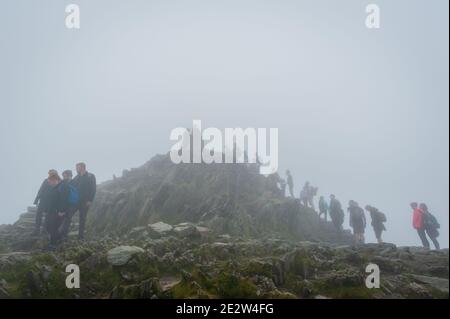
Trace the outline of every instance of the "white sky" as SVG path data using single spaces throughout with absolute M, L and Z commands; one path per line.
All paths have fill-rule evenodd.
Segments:
M 252 0 L 133 1 L 73 0 L 81 8 L 81 30 L 66 30 L 64 23 L 66 1 L 1 0 L 0 5 L 0 165 L 1 223 L 11 223 L 30 205 L 41 182 L 49 168 L 68 169 L 81 160 L 103 181 L 121 173 L 122 169 L 141 165 L 155 154 L 168 151 L 172 144 L 169 139 L 170 131 L 177 126 L 190 127 L 193 119 L 201 119 L 203 127 L 279 127 L 280 173 L 290 168 L 296 184 L 296 195 L 306 180 L 320 187 L 320 194 L 335 193 L 344 205 L 351 199 L 380 208 L 388 217 L 386 240 L 402 245 L 420 244 L 411 224 L 409 201 L 425 201 L 441 222 L 441 243 L 448 248 L 449 177 L 448 0 L 401 0 L 377 1 L 345 0 L 270 1 Z M 381 8 L 381 30 L 370 30 L 365 27 L 365 5 L 376 2 Z M 368 240 L 373 241 L 374 237 L 369 227 Z

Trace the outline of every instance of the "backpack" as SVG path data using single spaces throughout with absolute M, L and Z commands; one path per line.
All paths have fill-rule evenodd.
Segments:
M 440 225 L 437 220 L 431 213 L 427 212 L 424 217 L 425 217 L 425 222 L 426 226 L 436 229 L 439 229 L 440 227 Z
M 383 223 L 387 221 L 386 215 L 384 213 L 380 212 L 379 213 L 379 220 L 382 224 Z
M 69 190 L 69 193 L 68 200 L 71 205 L 77 205 L 79 201 L 79 194 L 77 188 L 76 189 L 73 185 L 69 184 L 68 186 Z

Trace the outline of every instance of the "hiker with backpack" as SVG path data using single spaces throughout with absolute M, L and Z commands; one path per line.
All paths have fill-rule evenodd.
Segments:
M 429 249 L 430 245 L 427 239 L 425 231 L 424 222 L 424 211 L 420 208 L 418 206 L 417 202 L 412 202 L 409 206 L 413 209 L 412 220 L 413 227 L 417 232 L 424 248 Z
M 436 250 L 440 249 L 439 241 L 438 243 L 437 238 L 439 235 L 439 231 L 440 225 L 435 217 L 430 213 L 426 204 L 422 203 L 419 206 L 420 208 L 423 212 L 423 227 L 425 231 L 425 232 L 430 238 L 434 245 Z
M 364 238 L 364 234 L 366 225 L 366 221 L 364 211 L 361 207 L 359 207 L 358 203 L 352 200 L 350 200 L 348 210 L 350 215 L 349 218 L 350 227 L 352 227 L 356 244 L 364 244 L 365 239 Z
M 385 214 L 381 212 L 376 208 L 369 205 L 366 205 L 365 209 L 370 213 L 371 219 L 371 224 L 374 230 L 375 235 L 378 243 L 380 244 L 383 243 L 381 235 L 382 235 L 382 232 L 386 230 L 384 223 L 386 222 L 386 218 Z
M 86 163 L 77 163 L 76 166 L 77 176 L 73 179 L 72 184 L 78 191 L 78 203 L 76 209 L 74 213 L 79 212 L 79 230 L 78 239 L 83 241 L 85 228 L 87 214 L 90 207 L 95 197 L 96 191 L 96 178 L 94 174 L 90 173 L 86 170 Z
M 338 232 L 341 232 L 343 229 L 342 225 L 343 225 L 345 215 L 344 214 L 340 201 L 336 198 L 334 194 L 331 194 L 330 197 L 329 209 L 330 217 L 334 225 Z
M 327 221 L 327 217 L 328 209 L 329 209 L 328 204 L 324 197 L 325 196 L 320 196 L 319 201 L 319 220 L 321 217 L 321 215 L 324 215 L 325 219 L 324 217 L 325 222 Z
M 37 205 L 37 210 L 35 222 L 35 229 L 31 236 L 36 236 L 40 235 L 43 216 L 45 215 L 44 229 L 47 227 L 47 217 L 49 213 L 53 208 L 53 190 L 57 185 L 61 181 L 57 171 L 51 168 L 48 173 L 48 177 L 42 183 L 37 194 L 35 199 L 34 204 Z
M 63 177 L 63 180 L 58 187 L 59 194 L 58 197 L 58 215 L 62 220 L 58 229 L 59 239 L 63 240 L 67 239 L 68 234 L 70 229 L 71 221 L 74 214 L 79 201 L 79 196 L 78 191 L 72 183 L 72 170 L 67 170 L 62 173 Z

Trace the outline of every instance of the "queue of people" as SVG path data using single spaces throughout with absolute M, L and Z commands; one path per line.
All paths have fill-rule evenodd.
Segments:
M 350 200 L 348 204 L 349 224 L 353 231 L 354 242 L 357 244 L 364 244 L 365 238 L 366 221 L 365 210 L 369 213 L 371 220 L 371 225 L 378 243 L 383 243 L 382 234 L 386 229 L 385 225 L 387 218 L 385 214 L 375 207 L 367 204 L 363 209 L 355 200 Z M 419 204 L 415 202 L 410 204 L 413 211 L 413 226 L 417 232 L 424 248 L 429 249 L 430 245 L 428 238 L 430 239 L 436 249 L 441 249 L 438 241 L 440 225 L 434 215 L 429 212 L 427 205 L 423 203 Z M 327 222 L 329 216 L 332 223 L 338 232 L 343 231 L 343 226 L 345 218 L 345 214 L 341 204 L 334 194 L 331 194 L 328 203 L 324 196 L 320 196 L 318 204 L 318 218 Z M 314 198 L 317 194 L 318 188 L 311 186 L 309 182 L 306 182 L 299 196 L 300 202 L 303 206 L 312 208 L 314 211 Z M 294 197 L 292 191 L 294 187 L 292 175 L 288 169 L 286 172 L 290 196 Z M 285 196 L 285 187 L 286 183 L 281 183 L 283 196 Z
M 41 232 L 42 224 L 44 218 L 44 227 L 50 237 L 50 249 L 54 248 L 61 242 L 67 239 L 73 217 L 78 211 L 79 215 L 79 222 L 78 239 L 83 240 L 84 236 L 87 214 L 96 194 L 96 179 L 94 174 L 87 172 L 85 163 L 77 163 L 76 168 L 77 175 L 73 178 L 71 170 L 67 170 L 62 173 L 62 178 L 60 178 L 57 171 L 53 169 L 48 172 L 48 177 L 42 182 L 34 202 L 37 207 L 35 230 L 32 235 L 38 236 Z M 435 217 L 430 213 L 426 204 L 414 202 L 410 204 L 412 211 L 413 226 L 416 230 L 423 245 L 427 249 L 431 248 L 427 236 L 428 236 L 436 249 L 440 249 L 438 238 L 440 225 Z M 338 232 L 342 232 L 345 214 L 341 204 L 334 194 L 330 194 L 329 204 L 323 195 L 319 197 L 319 220 L 323 215 L 326 223 L 329 215 L 332 223 Z M 355 244 L 365 244 L 366 217 L 364 209 L 354 200 L 348 202 L 349 224 L 352 229 Z M 386 215 L 371 205 L 366 205 L 365 210 L 370 214 L 372 227 L 378 243 L 382 243 L 382 232 L 387 229 L 384 224 L 387 220 Z M 300 203 L 306 207 L 310 207 L 314 210 L 314 198 L 319 188 L 311 186 L 309 182 L 306 182 L 300 194 Z M 285 181 L 278 176 L 274 183 L 281 185 L 281 195 L 285 196 L 287 186 L 289 191 L 289 195 L 294 198 L 294 185 L 291 173 L 286 170 L 287 180 Z
M 60 177 L 57 171 L 53 169 L 48 172 L 48 177 L 43 181 L 33 204 L 37 205 L 37 210 L 35 228 L 33 235 L 38 237 L 41 233 L 42 228 L 49 234 L 50 240 L 49 249 L 54 249 L 58 244 L 67 239 L 73 217 L 78 211 L 79 215 L 79 222 L 78 239 L 83 241 L 85 231 L 86 219 L 88 211 L 95 197 L 96 191 L 96 180 L 95 175 L 87 171 L 85 163 L 77 163 L 76 168 L 77 175 L 73 178 L 72 170 L 65 170 Z M 44 219 L 44 226 L 42 224 Z

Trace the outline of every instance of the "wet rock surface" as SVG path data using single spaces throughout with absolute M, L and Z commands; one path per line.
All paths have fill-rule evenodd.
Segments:
M 86 240 L 79 242 L 74 236 L 51 252 L 47 250 L 48 238 L 44 231 L 40 236 L 33 236 L 36 209 L 32 206 L 12 225 L 0 225 L 0 298 L 281 298 L 303 298 L 316 299 L 339 298 L 448 298 L 449 249 L 430 251 L 415 247 L 398 247 L 392 244 L 370 244 L 354 247 L 348 232 L 337 232 L 331 223 L 322 222 L 313 210 L 303 207 L 293 198 L 285 198 L 273 191 L 268 179 L 260 175 L 254 166 L 206 165 L 173 165 L 166 155 L 159 155 L 139 168 L 126 171 L 123 176 L 98 186 L 98 195 L 88 216 Z M 80 267 L 81 289 L 67 289 L 66 284 L 66 267 L 71 263 Z M 378 264 L 380 271 L 380 288 L 370 289 L 366 287 L 366 266 L 371 263 Z M 71 234 L 76 234 L 78 215 L 74 216 Z
M 171 232 L 155 239 L 150 236 L 136 239 L 129 235 L 99 239 L 93 238 L 81 243 L 74 240 L 67 242 L 54 251 L 7 252 L 0 255 L 0 298 L 51 298 L 55 297 L 74 298 L 311 298 L 448 298 L 448 249 L 437 251 L 418 250 L 395 246 L 391 244 L 356 246 L 309 242 L 297 242 L 279 239 L 260 239 L 228 238 L 228 242 L 223 242 L 223 236 L 215 235 L 207 237 L 180 237 Z M 81 288 L 75 291 L 65 288 L 65 267 L 70 263 L 78 264 L 82 275 Z M 381 285 L 380 289 L 370 289 L 365 286 L 366 266 L 370 263 L 376 263 L 380 267 Z

